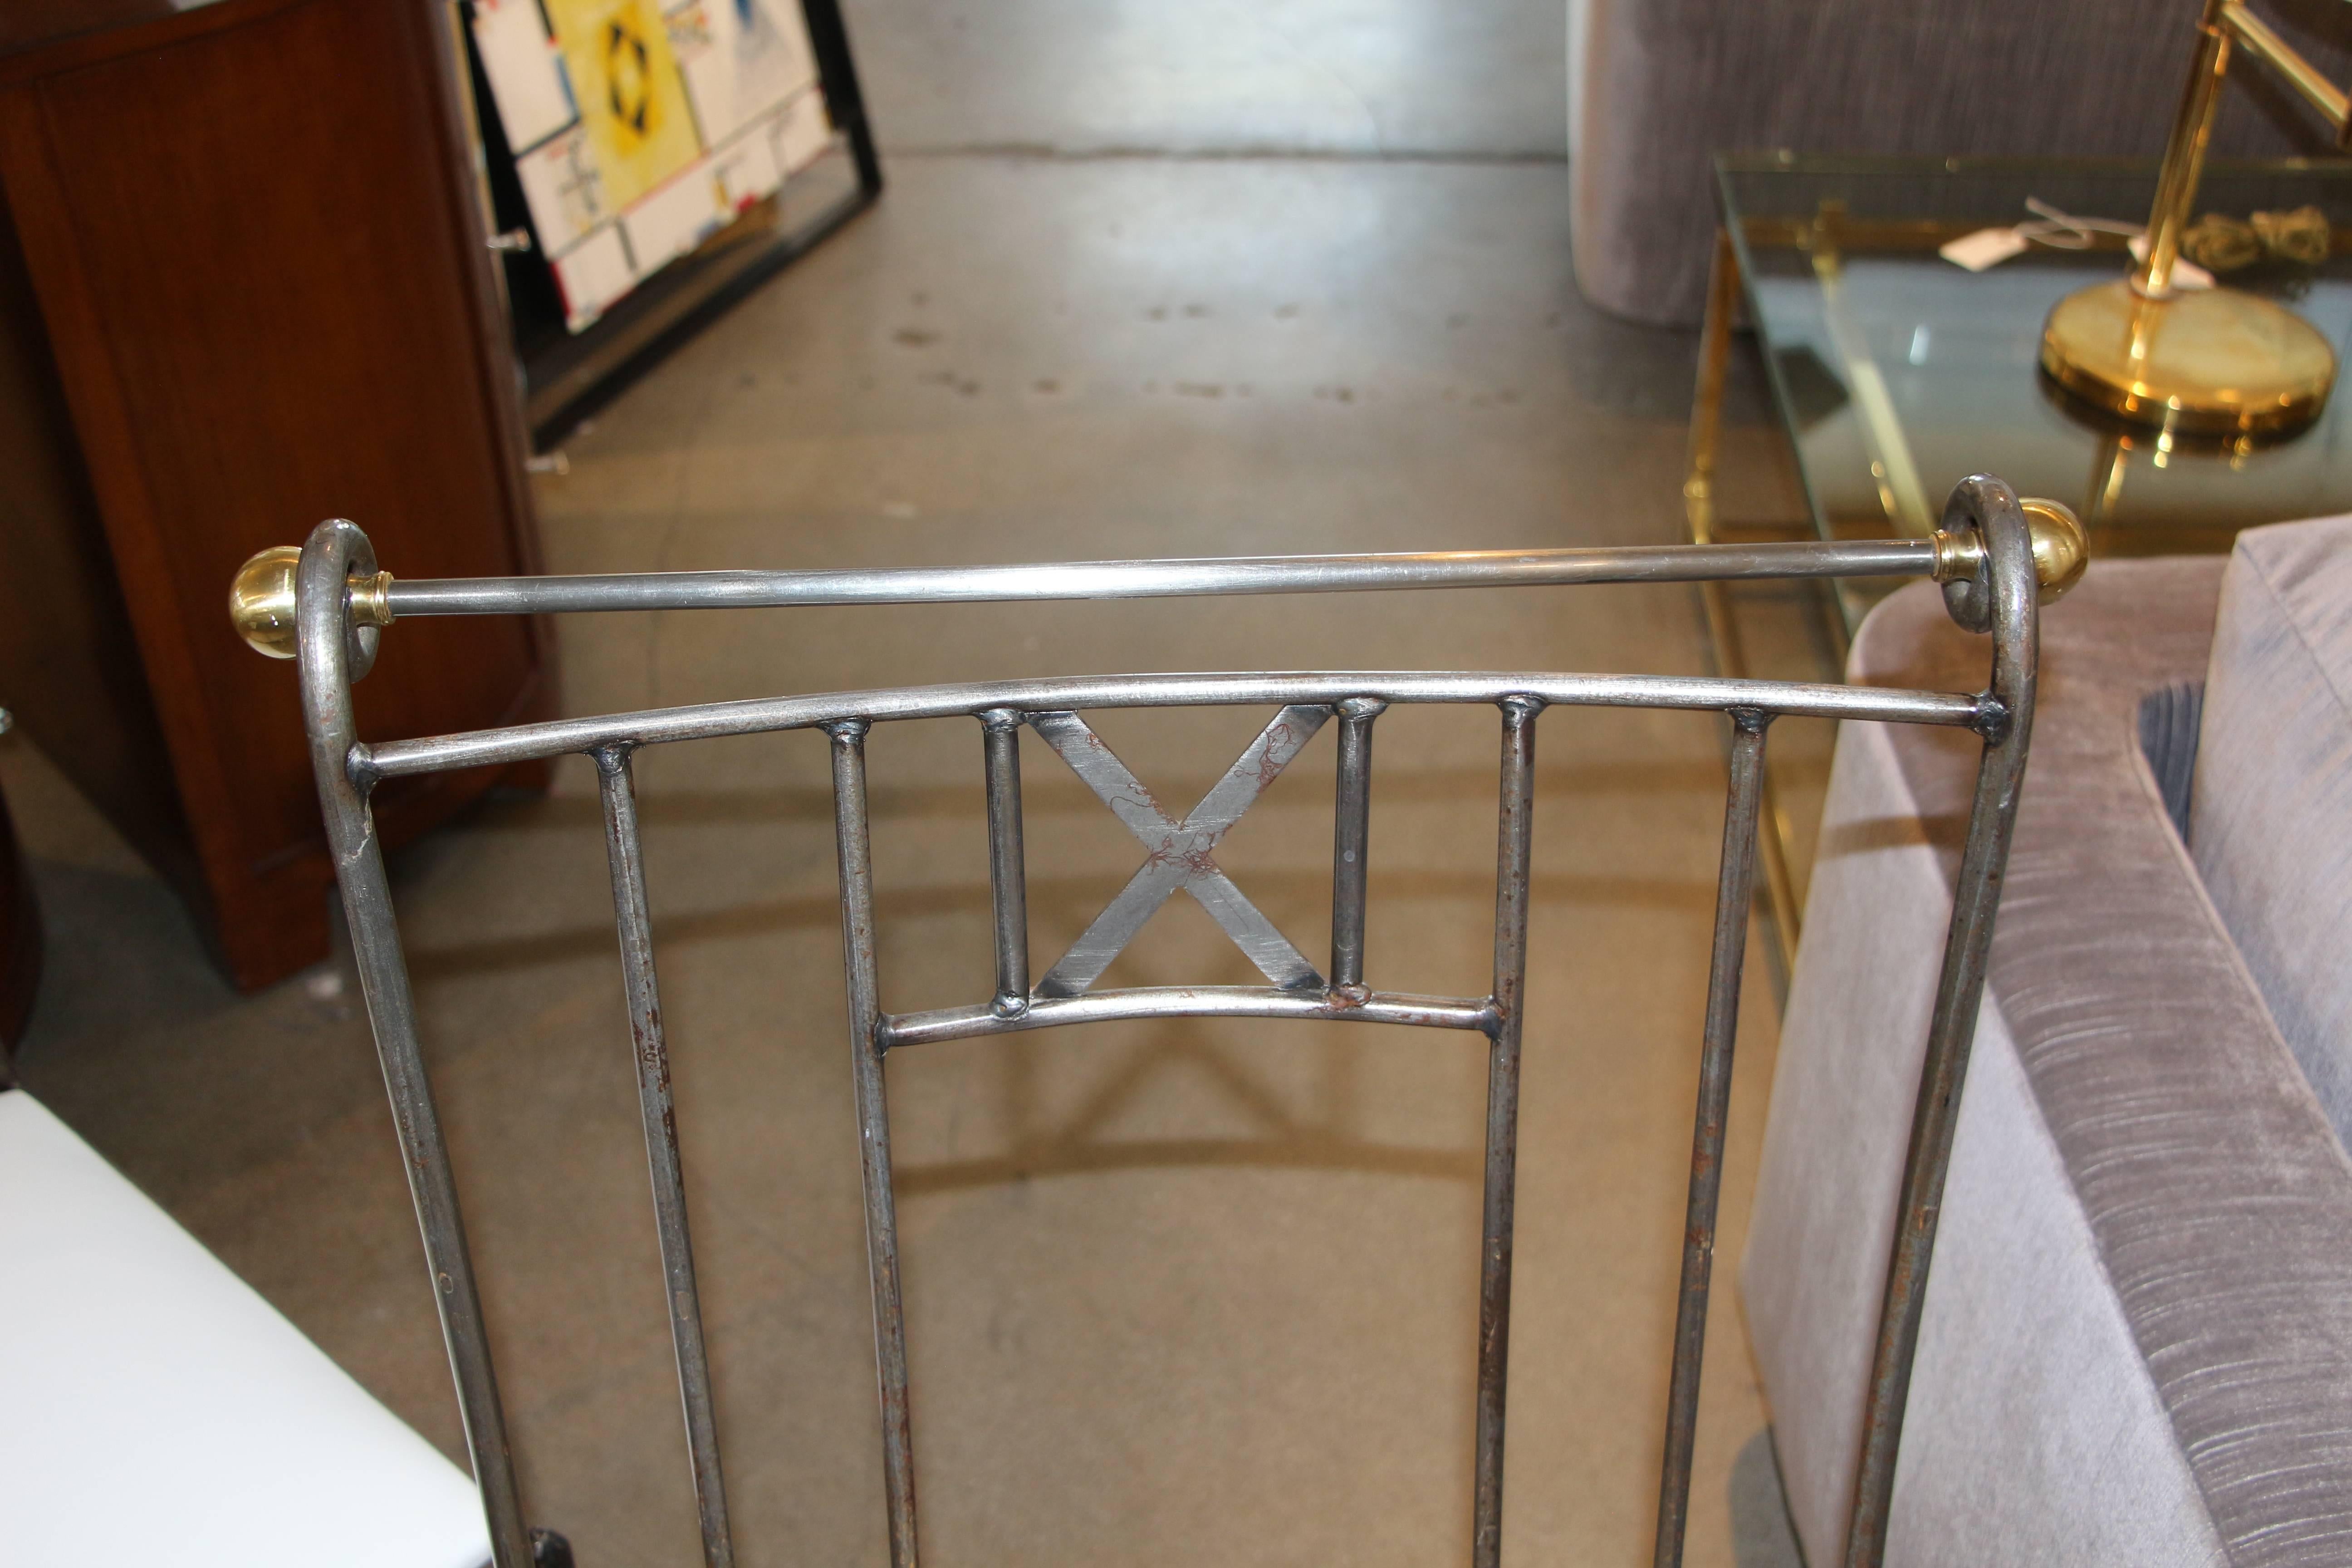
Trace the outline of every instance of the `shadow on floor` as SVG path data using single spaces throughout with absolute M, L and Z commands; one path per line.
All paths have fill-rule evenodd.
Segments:
M 1728 1485 L 1733 1553 L 1737 1568 L 1804 1568 L 1804 1558 L 1795 1538 L 1789 1515 L 1769 1427 L 1758 1431 L 1734 1460 Z

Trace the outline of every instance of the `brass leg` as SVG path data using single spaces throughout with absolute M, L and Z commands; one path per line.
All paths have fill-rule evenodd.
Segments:
M 1686 518 L 1694 542 L 1712 543 L 1714 531 L 1713 489 L 1717 462 L 1722 400 L 1729 347 L 1732 318 L 1737 308 L 1739 285 L 1737 254 L 1727 230 L 1719 229 L 1712 259 L 1699 362 L 1689 432 L 1686 479 L 1684 488 Z
M 1937 511 L 1930 506 L 1890 390 L 1864 334 L 1845 303 L 1843 258 L 1838 245 L 1840 215 L 1835 204 L 1824 203 L 1813 232 L 1810 256 L 1821 293 L 1823 318 L 1869 457 L 1885 515 L 1897 536 L 1927 537 L 1937 528 Z
M 1713 258 L 1691 421 L 1684 496 L 1687 525 L 1694 543 L 1712 543 L 1715 531 L 1715 488 L 1719 446 L 1722 402 L 1733 320 L 1739 302 L 1740 280 L 1737 254 L 1727 230 L 1719 229 Z M 1789 822 L 1778 801 L 1768 766 L 1763 775 L 1759 847 L 1783 973 L 1792 963 L 1801 931 L 1801 915 L 1788 855 Z M 1714 659 L 1718 672 L 1728 678 L 1745 678 L 1748 669 L 1727 594 L 1721 583 L 1707 581 L 1699 585 Z
M 2118 434 L 2108 434 L 2104 437 L 2091 473 L 2091 492 L 2084 521 L 2085 531 L 2095 537 L 2112 523 L 2128 470 L 2132 445 L 2129 439 Z

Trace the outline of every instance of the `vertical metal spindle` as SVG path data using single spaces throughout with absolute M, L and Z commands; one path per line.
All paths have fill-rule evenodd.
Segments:
M 730 1568 L 733 1559 L 709 1373 L 701 1322 L 665 1035 L 653 957 L 651 925 L 629 749 L 608 745 L 593 753 L 600 774 L 611 879 L 631 1026 L 643 1127 L 705 1561 L 709 1568 Z
M 1474 1512 L 1473 1568 L 1498 1568 L 1500 1554 L 1518 1093 L 1529 894 L 1536 718 L 1543 704 L 1530 696 L 1504 700 L 1493 999 L 1496 1017 L 1490 1049 L 1483 1213 Z
M 533 1560 L 522 1518 L 518 1485 L 485 1323 L 448 1153 L 423 1062 L 415 1016 L 378 840 L 370 814 L 355 845 L 341 832 L 333 833 L 338 872 L 356 959 L 426 1256 L 476 1482 L 483 1500 L 495 1568 L 530 1568 Z
M 1352 697 L 1337 705 L 1340 719 L 1335 825 L 1330 991 L 1343 1000 L 1360 1004 L 1369 994 L 1363 983 L 1363 969 L 1372 723 L 1388 704 L 1378 699 Z
M 1685 1238 L 1654 1560 L 1656 1568 L 1679 1568 L 1683 1555 L 1738 1005 L 1750 910 L 1764 774 L 1764 743 L 1769 716 L 1747 709 L 1734 712 L 1728 781 L 1694 1135 Z
M 372 657 L 373 644 L 349 628 L 346 607 L 350 576 L 375 571 L 375 556 L 363 532 L 346 520 L 319 524 L 303 550 L 298 574 L 299 667 L 312 763 L 356 962 L 428 1265 L 476 1484 L 482 1498 L 494 1568 L 530 1568 L 533 1559 L 452 1168 L 421 1052 L 415 1005 L 379 841 L 368 798 L 373 783 L 348 765 L 356 740 L 352 698 L 352 650 Z
M 1716 492 L 1723 396 L 1733 325 L 1740 308 L 1742 287 L 1738 252 L 1727 229 L 1718 229 L 1710 269 L 1697 381 L 1694 400 L 1684 494 L 1686 521 L 1693 543 L 1715 543 Z M 1768 775 L 1763 783 L 1762 833 L 1759 848 L 1773 921 L 1773 938 L 1785 969 L 1792 962 L 1801 933 L 1801 910 L 1788 858 L 1789 829 Z M 1726 584 L 1704 580 L 1697 584 L 1717 674 L 1744 679 L 1749 670 Z M 1830 596 L 1834 636 L 1843 641 L 1843 625 L 1839 584 L 1833 580 L 1822 585 Z
M 1020 771 L 1019 731 L 1024 718 L 1016 710 L 1000 709 L 982 712 L 996 973 L 994 1010 L 999 1016 L 1018 1017 L 1029 1005 L 1029 990 L 1023 810 Z
M 832 749 L 848 1008 L 875 1327 L 890 1553 L 894 1568 L 913 1568 L 918 1560 L 907 1360 L 892 1182 L 883 1048 L 878 1038 L 878 991 L 864 738 L 870 726 L 863 718 L 827 724 Z

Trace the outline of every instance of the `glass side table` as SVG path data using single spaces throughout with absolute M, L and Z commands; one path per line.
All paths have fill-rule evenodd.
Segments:
M 1938 246 L 1980 228 L 2027 222 L 2029 197 L 2075 216 L 2140 224 L 2153 202 L 2157 162 L 1824 157 L 1767 153 L 1718 156 L 1719 228 L 1692 416 L 1684 504 L 1694 539 L 1717 538 L 1716 475 L 1725 369 L 1736 317 L 1752 324 L 1811 516 L 1784 530 L 1831 537 L 1927 533 L 1954 482 L 1974 471 L 1996 472 L 2020 491 L 2068 503 L 2086 524 L 2095 557 L 2227 551 L 2240 528 L 2352 509 L 2352 390 L 2342 385 L 2313 426 L 2276 445 L 2195 443 L 2114 421 L 2069 399 L 2038 370 L 2042 321 L 2061 297 L 2130 266 L 2124 237 L 2095 233 L 2080 251 L 2041 244 L 1985 272 L 1972 274 L 1939 258 Z M 2317 326 L 2352 374 L 2352 162 L 2209 164 L 2196 209 L 2237 216 L 2316 205 L 2336 230 L 2331 257 L 2315 268 L 2269 262 L 2222 279 L 2277 298 Z M 1762 858 L 1782 952 L 1792 954 L 1801 923 L 1786 820 L 1768 793 Z M 1840 651 L 1865 612 L 1895 584 L 1860 583 L 1824 597 L 1831 645 Z M 1730 674 L 1746 668 L 1728 595 L 1709 584 L 1704 596 L 1717 661 Z

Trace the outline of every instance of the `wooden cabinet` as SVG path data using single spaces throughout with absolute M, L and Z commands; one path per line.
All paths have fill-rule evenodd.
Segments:
M 43 956 L 43 933 L 37 902 L 4 796 L 0 798 L 0 1089 L 13 1082 L 12 1054 L 27 1024 L 39 978 Z
M 146 0 L 33 0 L 0 26 L 0 703 L 185 896 L 236 983 L 257 987 L 324 956 L 331 879 L 289 664 L 261 659 L 231 633 L 224 605 L 233 572 L 256 549 L 300 541 L 320 519 L 347 515 L 367 529 L 384 565 L 402 576 L 472 576 L 537 569 L 515 376 L 485 234 L 443 0 L 224 0 L 181 13 Z M 552 710 L 545 631 L 520 620 L 457 618 L 403 626 L 397 647 L 356 690 L 362 732 L 387 737 L 510 722 Z M 498 781 L 488 773 L 386 784 L 375 803 L 388 841 L 413 837 Z

